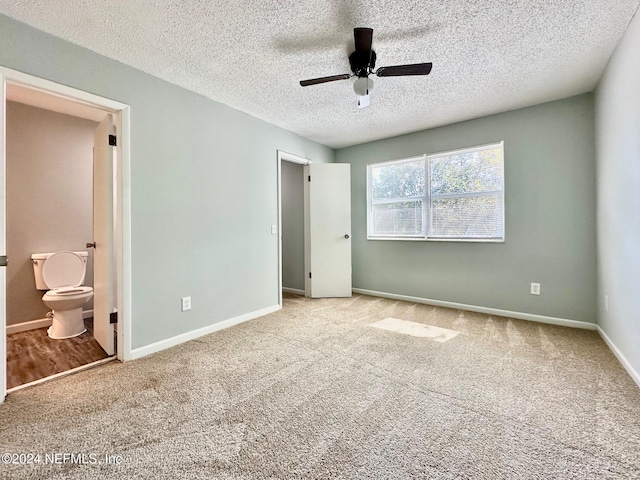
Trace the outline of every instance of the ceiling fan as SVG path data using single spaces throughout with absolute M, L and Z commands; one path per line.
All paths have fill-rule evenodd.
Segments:
M 373 87 L 373 80 L 368 77 L 373 74 L 379 77 L 419 75 L 428 75 L 432 68 L 432 63 L 423 63 L 381 67 L 375 70 L 376 54 L 372 47 L 373 30 L 369 28 L 354 28 L 354 37 L 355 51 L 350 54 L 349 59 L 352 74 L 346 74 L 323 77 L 300 81 L 301 87 L 341 80 L 345 80 L 355 76 L 359 77 L 354 84 L 354 90 L 357 96 L 357 103 L 359 109 L 369 106 L 369 94 Z

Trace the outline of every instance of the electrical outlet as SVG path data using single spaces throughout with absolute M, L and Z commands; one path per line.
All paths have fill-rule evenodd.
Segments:
M 186 311 L 191 310 L 191 297 L 189 296 L 185 297 L 182 297 L 181 302 L 181 309 L 183 312 Z
M 531 289 L 530 293 L 533 295 L 539 295 L 541 294 L 541 290 L 540 283 L 531 283 Z
M 277 233 L 277 225 L 271 225 L 271 234 L 276 235 Z
M 609 299 L 608 295 L 604 295 L 604 303 L 605 311 L 609 312 Z

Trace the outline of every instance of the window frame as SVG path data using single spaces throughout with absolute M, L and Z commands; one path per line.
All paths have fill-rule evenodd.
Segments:
M 460 242 L 483 243 L 506 243 L 506 228 L 505 219 L 506 215 L 505 200 L 504 142 L 504 141 L 490 143 L 430 154 L 425 154 L 394 160 L 366 164 L 367 240 L 400 241 Z M 423 205 L 422 220 L 422 229 L 424 233 L 416 235 L 399 236 L 395 234 L 373 234 L 373 205 L 371 175 L 372 169 L 387 165 L 396 165 L 404 163 L 419 161 L 424 160 L 425 178 L 425 191 L 423 196 L 388 199 L 376 203 L 376 205 L 397 203 L 404 201 L 422 201 Z M 459 194 L 431 195 L 430 162 L 434 159 L 486 149 L 490 147 L 500 148 L 500 161 L 502 165 L 502 187 L 501 191 L 463 193 Z M 502 232 L 501 237 L 477 237 L 429 236 L 432 219 L 432 210 L 431 206 L 433 198 L 493 197 L 497 195 L 502 207 L 502 214 L 501 218 Z

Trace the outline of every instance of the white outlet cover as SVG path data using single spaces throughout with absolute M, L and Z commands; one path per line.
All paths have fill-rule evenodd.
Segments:
M 277 235 L 277 226 L 275 225 L 271 225 L 271 234 L 275 235 L 276 233 Z
M 191 309 L 191 297 L 189 296 L 187 297 L 182 297 L 181 301 L 182 311 L 187 311 Z
M 533 295 L 540 295 L 541 293 L 541 288 L 539 283 L 531 283 L 531 289 L 530 293 Z

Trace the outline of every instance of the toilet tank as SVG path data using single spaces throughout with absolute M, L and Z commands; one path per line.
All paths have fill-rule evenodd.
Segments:
M 38 253 L 32 254 L 31 258 L 34 272 L 34 276 L 37 290 L 41 290 L 45 291 L 49 289 L 43 278 L 42 273 L 42 267 L 46 259 L 57 252 L 51 252 L 49 253 Z M 84 251 L 75 251 L 75 253 L 80 256 L 86 265 L 87 260 L 88 256 L 88 252 Z

